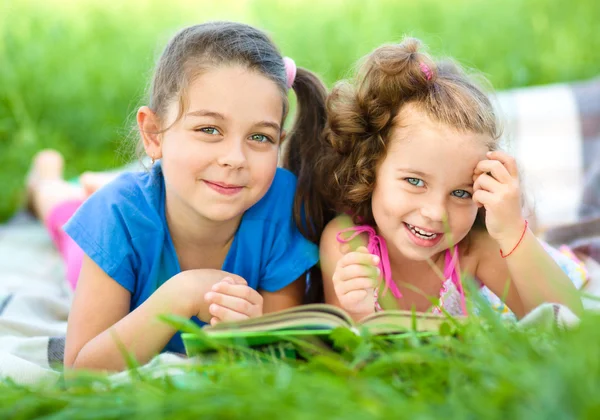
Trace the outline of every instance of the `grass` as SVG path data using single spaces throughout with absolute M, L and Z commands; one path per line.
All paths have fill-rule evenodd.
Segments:
M 379 44 L 400 40 L 405 33 L 422 38 L 434 54 L 453 56 L 466 65 L 483 71 L 498 89 L 579 80 L 596 76 L 600 53 L 600 39 L 594 17 L 599 15 L 600 5 L 594 0 L 581 0 L 568 5 L 560 0 L 429 0 L 327 1 L 225 0 L 218 2 L 153 1 L 135 0 L 124 2 L 37 0 L 5 0 L 0 6 L 0 171 L 0 222 L 10 216 L 22 201 L 23 180 L 33 153 L 44 147 L 57 148 L 66 155 L 69 176 L 88 170 L 108 169 L 123 164 L 130 156 L 117 153 L 131 126 L 131 117 L 143 98 L 155 58 L 174 31 L 184 25 L 215 19 L 239 20 L 257 25 L 270 33 L 284 54 L 293 57 L 300 65 L 318 72 L 328 84 L 347 75 L 354 62 Z
M 259 358 L 247 353 L 226 352 L 216 358 L 206 358 L 184 368 L 184 373 L 155 379 L 148 374 L 134 375 L 126 382 L 112 383 L 102 376 L 81 376 L 65 379 L 54 385 L 25 387 L 5 382 L 0 385 L 0 417 L 15 419 L 40 418 L 122 419 L 127 418 L 161 419 L 214 418 L 244 418 L 249 419 L 280 418 L 301 419 L 324 418 L 338 419 L 345 418 L 377 419 L 400 418 L 453 418 L 502 419 L 511 418 L 546 419 L 599 418 L 600 373 L 598 316 L 587 315 L 579 328 L 569 331 L 555 329 L 519 330 L 494 321 L 489 316 L 485 325 L 475 320 L 463 327 L 458 337 L 440 336 L 426 341 L 409 338 L 391 343 L 375 338 L 358 338 L 347 330 L 340 330 L 337 340 L 338 352 L 313 352 L 306 361 L 267 357 Z
M 322 75 L 328 84 L 347 75 L 356 60 L 381 43 L 398 40 L 406 33 L 421 37 L 435 54 L 450 55 L 486 74 L 498 89 L 580 80 L 596 76 L 600 53 L 600 36 L 597 31 L 598 1 L 582 0 L 568 4 L 559 0 L 435 0 L 325 1 L 312 0 L 279 2 L 275 0 L 202 2 L 132 0 L 128 2 L 11 0 L 0 3 L 0 179 L 0 221 L 10 216 L 21 202 L 22 184 L 31 158 L 38 149 L 51 146 L 66 154 L 69 177 L 87 169 L 104 169 L 120 165 L 129 158 L 118 153 L 136 107 L 141 103 L 154 59 L 173 31 L 184 25 L 217 18 L 246 21 L 268 30 L 285 54 Z M 393 418 L 600 418 L 599 316 L 587 315 L 581 327 L 572 331 L 520 331 L 493 324 L 488 329 L 473 323 L 457 338 L 443 337 L 427 342 L 408 340 L 386 345 L 375 339 L 348 340 L 345 352 L 314 354 L 305 362 L 229 354 L 188 367 L 186 374 L 165 378 L 134 376 L 127 383 L 112 383 L 102 376 L 80 376 L 49 385 L 26 387 L 5 380 L 0 383 L 0 418 L 105 418 L 240 418 Z

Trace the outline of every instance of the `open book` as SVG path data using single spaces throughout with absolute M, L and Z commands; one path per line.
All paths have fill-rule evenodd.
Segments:
M 358 333 L 360 329 L 366 329 L 370 335 L 389 335 L 402 334 L 410 331 L 438 333 L 442 324 L 449 321 L 448 316 L 426 313 L 415 313 L 408 311 L 392 310 L 375 313 L 366 317 L 357 323 L 353 321 L 349 314 L 336 306 L 325 304 L 312 304 L 298 306 L 277 312 L 235 323 L 223 323 L 212 326 L 208 325 L 202 328 L 211 341 L 224 345 L 235 343 L 251 347 L 264 345 L 284 340 L 288 338 L 300 338 L 314 336 L 326 337 L 335 329 L 339 327 L 349 328 Z M 184 333 L 182 336 L 188 355 L 196 354 L 205 350 L 211 346 L 196 334 Z

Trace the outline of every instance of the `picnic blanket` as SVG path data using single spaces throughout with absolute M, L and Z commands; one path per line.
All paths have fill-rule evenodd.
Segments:
M 590 294 L 600 296 L 600 266 L 598 257 L 600 232 L 600 79 L 572 85 L 556 85 L 503 92 L 498 95 L 499 108 L 506 117 L 506 131 L 502 140 L 506 149 L 515 154 L 523 169 L 526 189 L 533 192 L 531 197 L 540 232 L 544 232 L 547 241 L 556 245 L 568 243 L 591 257 L 586 263 L 592 279 L 587 288 Z M 43 226 L 27 213 L 21 212 L 0 228 L 0 377 L 9 378 L 20 384 L 35 384 L 45 380 L 54 381 L 60 377 L 63 357 L 67 319 L 73 294 L 66 283 L 63 264 Z M 546 324 L 568 327 L 579 322 L 572 312 L 560 305 L 546 304 L 536 309 L 519 322 L 523 327 Z M 173 354 L 160 354 L 142 369 L 155 375 L 168 375 L 180 372 L 177 367 L 189 362 Z M 112 376 L 115 381 L 128 380 L 127 372 Z M 599 305 L 597 301 L 587 301 L 586 306 L 591 307 Z

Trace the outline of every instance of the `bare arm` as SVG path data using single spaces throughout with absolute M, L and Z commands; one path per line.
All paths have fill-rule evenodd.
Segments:
M 355 321 L 359 321 L 366 316 L 373 313 L 375 308 L 374 289 L 377 282 L 376 265 L 372 259 L 373 255 L 369 254 L 365 246 L 365 239 L 359 236 L 347 244 L 340 244 L 337 239 L 338 232 L 353 225 L 350 219 L 347 215 L 340 215 L 331 221 L 325 228 L 321 237 L 320 250 L 320 261 L 324 288 L 325 302 L 344 309 Z
M 486 209 L 486 233 L 477 235 L 475 252 L 481 252 L 476 272 L 477 277 L 497 295 L 502 297 L 507 281 L 512 280 L 506 302 L 517 316 L 522 316 L 540 304 L 546 302 L 561 303 L 567 305 L 577 314 L 582 310 L 581 302 L 573 285 L 568 277 L 545 250 L 542 245 L 528 228 L 522 216 L 521 193 L 517 164 L 512 156 L 500 151 L 486 153 L 487 158 L 480 161 L 474 170 L 473 201 Z M 505 259 L 500 254 L 500 249 L 504 252 Z
M 130 293 L 111 278 L 94 262 L 85 255 L 68 323 L 64 363 L 66 367 L 116 371 L 120 371 L 126 368 L 126 362 L 114 339 L 118 339 L 133 355 L 139 363 L 146 363 L 154 356 L 160 352 L 177 331 L 156 318 L 161 314 L 174 314 L 189 318 L 193 316 L 208 317 L 208 310 L 202 305 L 204 293 L 220 280 L 219 276 L 208 276 L 199 281 L 198 274 L 190 271 L 179 274 L 165 283 L 140 306 L 130 313 Z
M 507 287 L 506 305 L 520 318 L 539 305 L 545 302 L 559 303 L 567 306 L 576 313 L 580 313 L 582 309 L 581 301 L 575 288 L 570 279 L 547 252 L 531 231 L 527 230 L 522 241 L 510 256 L 503 259 L 500 255 L 500 245 L 488 235 L 483 233 L 477 236 L 476 247 L 480 256 L 476 275 L 493 293 L 502 298 Z M 503 249 L 512 249 L 515 245 L 517 238 L 510 244 L 503 245 Z
M 304 273 L 303 275 L 287 286 L 275 292 L 268 292 L 263 290 L 259 291 L 263 298 L 263 313 L 265 314 L 282 310 L 302 304 L 303 296 L 304 296 L 306 281 Z

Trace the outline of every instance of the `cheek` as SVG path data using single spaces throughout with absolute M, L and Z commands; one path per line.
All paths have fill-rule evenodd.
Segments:
M 474 222 L 477 215 L 478 207 L 474 204 L 467 206 L 460 206 L 463 208 L 458 208 L 453 210 L 451 217 L 453 230 L 458 231 L 463 231 L 466 233 L 470 230 Z
M 270 185 L 275 175 L 278 161 L 278 154 L 276 150 L 275 152 L 263 153 L 253 156 L 249 156 L 249 160 L 251 163 L 250 170 L 252 174 L 252 177 L 257 186 L 259 185 L 267 189 Z
M 396 193 L 397 192 L 391 193 L 384 186 L 376 185 L 372 195 L 371 204 L 371 209 L 376 225 L 382 229 L 391 228 L 396 225 L 405 211 L 405 206 L 402 205 L 403 201 L 402 194 Z

